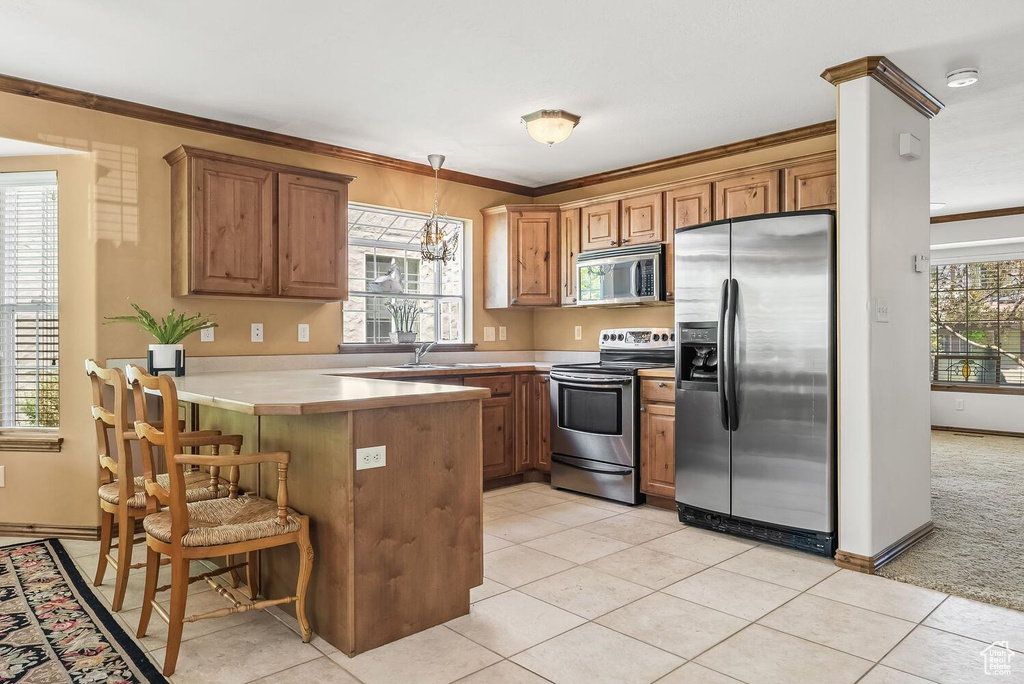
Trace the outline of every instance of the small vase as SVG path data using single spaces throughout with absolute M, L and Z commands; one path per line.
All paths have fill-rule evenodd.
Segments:
M 395 342 L 405 344 L 414 343 L 416 340 L 416 331 L 406 331 L 402 332 L 392 333 Z
M 158 374 L 162 372 L 170 372 L 177 376 L 183 376 L 185 372 L 185 357 L 184 344 L 149 344 L 148 367 L 149 373 Z

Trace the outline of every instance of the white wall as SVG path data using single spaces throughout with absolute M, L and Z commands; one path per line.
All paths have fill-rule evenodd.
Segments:
M 931 260 L 933 265 L 1024 258 L 1024 214 L 935 224 L 931 228 Z M 1024 395 L 1001 395 L 932 391 L 931 396 L 931 424 L 937 426 L 1016 432 L 1024 432 Z M 960 411 L 956 408 L 958 401 L 962 402 Z
M 929 253 L 929 121 L 873 79 L 863 78 L 838 85 L 839 268 L 839 424 L 840 550 L 870 557 L 930 520 L 930 447 L 928 274 L 914 271 L 914 255 Z M 922 155 L 915 161 L 899 157 L 899 133 L 912 133 L 922 141 Z M 874 303 L 879 297 L 888 300 L 889 322 L 876 321 Z

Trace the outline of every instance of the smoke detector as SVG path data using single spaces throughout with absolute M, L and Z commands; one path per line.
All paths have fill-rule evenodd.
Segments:
M 955 88 L 967 87 L 976 83 L 979 79 L 980 73 L 978 68 L 974 67 L 966 67 L 955 69 L 947 73 L 946 78 L 948 87 Z

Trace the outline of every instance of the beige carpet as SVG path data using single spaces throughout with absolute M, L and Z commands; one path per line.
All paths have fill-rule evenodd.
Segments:
M 1024 611 L 1024 438 L 980 436 L 934 431 L 932 435 L 932 512 L 936 532 L 878 571 L 879 575 L 952 594 Z

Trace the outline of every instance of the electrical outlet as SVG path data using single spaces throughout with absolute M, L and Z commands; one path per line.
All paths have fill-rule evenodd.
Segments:
M 369 447 L 356 449 L 356 470 L 362 470 L 383 467 L 386 465 L 386 445 Z
M 5 470 L 5 466 L 0 465 L 0 489 L 6 486 Z
M 962 399 L 956 399 L 955 402 L 955 410 L 959 411 L 963 411 L 964 409 L 964 400 Z
M 309 324 L 301 323 L 298 326 L 298 342 L 303 343 L 309 343 L 310 337 Z
M 875 298 L 875 318 L 877 322 L 886 323 L 890 322 L 890 312 L 888 298 Z
M 263 323 L 251 323 L 251 342 L 258 343 L 262 343 L 264 339 Z
M 498 329 L 498 337 L 501 342 L 507 340 L 507 326 L 500 326 Z
M 484 338 L 483 338 L 485 342 L 495 342 L 495 328 L 488 326 L 484 328 Z
M 200 334 L 200 338 L 201 342 L 215 342 L 215 336 L 214 334 L 215 328 L 211 327 L 201 329 Z
M 578 325 L 574 327 L 574 340 L 582 340 L 583 336 L 582 330 L 582 326 Z

